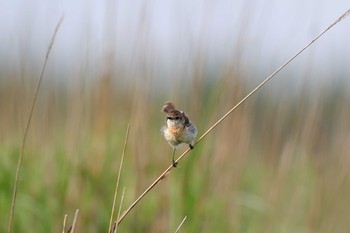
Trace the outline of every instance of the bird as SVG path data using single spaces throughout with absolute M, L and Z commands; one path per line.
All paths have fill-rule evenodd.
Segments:
M 162 112 L 166 113 L 166 124 L 161 129 L 162 134 L 169 144 L 173 147 L 172 162 L 173 167 L 177 167 L 177 163 L 174 158 L 176 149 L 182 144 L 188 144 L 191 151 L 194 147 L 194 140 L 197 134 L 197 129 L 195 125 L 191 122 L 184 112 L 176 109 L 174 104 L 168 100 L 162 108 Z

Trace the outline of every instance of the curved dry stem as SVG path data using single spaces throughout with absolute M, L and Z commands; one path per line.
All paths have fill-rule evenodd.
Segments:
M 18 160 L 16 173 L 12 200 L 11 206 L 10 217 L 8 225 L 8 233 L 11 233 L 12 229 L 13 219 L 15 209 L 16 199 L 18 187 L 18 182 L 20 174 L 21 167 L 24 149 L 30 124 L 32 117 L 36 101 L 43 76 L 50 53 L 56 37 L 56 35 L 65 15 L 62 15 L 58 23 L 57 24 L 52 37 L 51 41 L 49 45 L 41 71 L 39 79 L 36 87 L 31 106 L 26 126 L 22 140 L 19 157 Z
M 248 94 L 238 103 L 233 107 L 214 124 L 195 142 L 195 145 L 201 141 L 216 127 L 236 109 L 252 95 L 272 78 L 291 62 L 305 50 L 322 36 L 330 29 L 338 23 L 347 17 L 350 13 L 350 9 L 349 9 L 332 23 L 324 30 L 312 40 L 290 58 L 277 69 Z M 136 205 L 147 193 L 171 172 L 174 167 L 171 165 L 143 192 L 117 220 L 118 225 L 126 216 Z M 187 155 L 190 150 L 191 149 L 187 149 L 175 162 L 179 162 L 185 155 Z

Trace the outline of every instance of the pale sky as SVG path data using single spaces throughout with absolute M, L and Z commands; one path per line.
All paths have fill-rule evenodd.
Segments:
M 5 70 L 40 69 L 44 57 L 55 26 L 61 15 L 65 17 L 57 37 L 50 59 L 50 69 L 67 72 L 58 78 L 66 79 L 83 67 L 89 70 L 92 77 L 106 66 L 106 57 L 113 56 L 127 71 L 143 64 L 150 64 L 157 70 L 176 69 L 187 63 L 201 52 L 209 66 L 233 64 L 240 69 L 250 71 L 252 76 L 261 79 L 268 75 L 329 25 L 350 7 L 348 1 L 320 0 L 216 0 L 168 0 L 141 1 L 137 0 L 102 1 L 72 0 L 0 0 L 0 69 Z M 288 67 L 297 73 L 311 67 L 313 73 L 335 78 L 350 78 L 350 18 L 346 18 Z M 163 79 L 175 78 L 170 74 L 160 72 Z M 259 78 L 256 72 L 263 76 Z

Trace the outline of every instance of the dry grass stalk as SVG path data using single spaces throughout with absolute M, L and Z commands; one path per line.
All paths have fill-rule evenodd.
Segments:
M 67 214 L 65 214 L 63 222 L 63 228 L 62 233 L 65 233 L 66 231 L 66 224 L 67 218 Z
M 350 13 L 350 9 L 349 9 L 332 23 L 324 30 L 307 44 L 284 63 L 269 76 L 263 81 L 232 108 L 224 115 L 204 133 L 195 143 L 195 145 L 201 141 L 205 137 L 218 125 L 243 103 L 252 95 L 278 73 L 298 56 L 305 50 L 315 42 L 329 30 L 333 27 L 338 23 L 347 17 Z M 174 167 L 171 164 L 144 192 L 143 192 L 117 220 L 117 224 L 119 224 L 144 196 L 152 189 L 163 179 L 171 172 Z M 185 155 L 187 155 L 190 150 L 191 149 L 187 149 L 175 162 L 179 162 Z
M 122 204 L 124 199 L 125 191 L 125 187 L 124 187 L 120 203 L 119 208 L 117 219 L 119 218 L 121 212 Z M 114 229 L 113 233 L 117 233 L 117 230 L 118 224 L 115 223 L 114 225 Z
M 17 192 L 18 188 L 18 184 L 20 173 L 24 149 L 31 121 L 36 101 L 43 76 L 49 56 L 55 40 L 56 36 L 56 35 L 63 20 L 64 16 L 62 15 L 55 28 L 53 35 L 46 53 L 45 59 L 42 67 L 38 82 L 36 87 L 31 106 L 26 126 L 22 140 L 19 157 L 18 160 L 14 186 L 11 207 L 10 216 L 8 226 L 8 233 L 11 233 L 12 229 L 13 219 L 16 201 Z
M 67 232 L 68 233 L 74 233 L 75 228 L 78 216 L 79 210 L 80 209 L 76 209 L 72 225 Z
M 176 230 L 175 233 L 178 233 L 180 229 L 185 221 L 187 217 L 186 215 Z
M 172 164 L 154 181 L 134 202 L 130 205 L 130 206 L 117 220 L 117 224 L 121 224 L 120 223 L 125 217 L 136 205 L 152 188 L 169 174 L 173 168 L 174 168 Z M 183 155 L 189 152 L 190 149 L 189 149 L 183 153 Z M 180 159 L 180 158 L 176 160 L 177 163 Z
M 124 157 L 126 149 L 127 142 L 130 129 L 130 124 L 128 124 L 127 130 L 125 138 L 124 145 L 122 153 L 120 165 L 117 180 L 116 187 L 115 189 L 113 202 L 110 219 L 109 228 L 108 232 L 111 232 L 112 223 L 114 214 L 116 200 L 119 184 L 121 173 Z M 119 212 L 118 216 L 119 218 L 120 210 Z

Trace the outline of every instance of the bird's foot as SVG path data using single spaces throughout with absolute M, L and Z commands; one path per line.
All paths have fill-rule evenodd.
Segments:
M 178 163 L 174 161 L 173 160 L 173 164 L 172 164 L 174 168 L 176 168 Z

